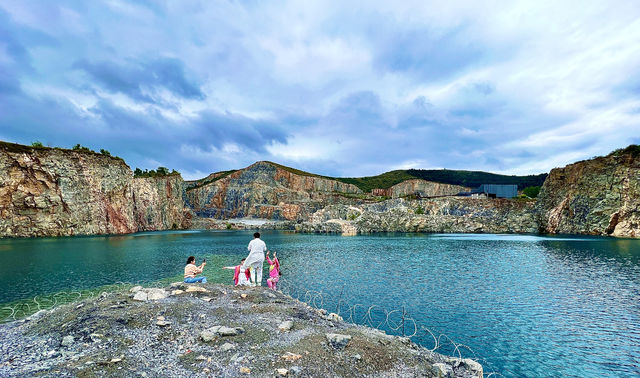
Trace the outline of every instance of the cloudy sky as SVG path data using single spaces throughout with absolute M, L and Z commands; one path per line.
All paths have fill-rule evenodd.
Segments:
M 484 1 L 480 2 L 376 1 L 135 1 L 57 1 L 1 0 L 0 5 L 0 140 L 28 144 L 38 140 L 49 146 L 70 147 L 78 143 L 96 150 L 104 148 L 126 159 L 130 166 L 151 169 L 161 165 L 181 171 L 186 179 L 201 178 L 210 172 L 243 167 L 259 160 L 268 160 L 325 175 L 342 176 L 373 175 L 398 168 L 440 168 L 481 170 L 512 174 L 539 173 L 640 141 L 640 8 L 635 1 Z

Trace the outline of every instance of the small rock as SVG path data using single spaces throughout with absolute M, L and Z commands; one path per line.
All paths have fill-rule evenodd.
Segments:
M 217 336 L 217 334 L 208 330 L 205 330 L 200 333 L 200 338 L 205 342 L 209 342 L 215 340 Z
M 241 361 L 242 359 L 239 355 L 238 353 L 234 354 L 230 359 L 230 361 L 235 363 L 236 362 Z
M 204 296 L 206 297 L 202 297 L 201 299 L 206 302 L 209 302 L 213 299 L 209 297 Z
M 483 373 L 483 368 L 481 364 L 471 359 L 462 359 L 462 363 L 478 376 L 482 377 Z
M 218 326 L 210 327 L 208 331 L 221 336 L 235 336 L 239 334 L 241 334 L 245 332 L 243 328 L 241 327 L 235 327 L 233 328 L 225 326 L 221 326 L 217 325 Z
M 174 289 L 171 293 L 171 295 L 178 295 L 184 293 L 184 291 L 179 289 L 175 290 Z
M 44 354 L 46 358 L 54 358 L 60 356 L 60 353 L 56 350 L 51 350 L 46 352 L 42 354 Z
M 241 293 L 241 298 L 247 298 L 247 294 L 243 293 L 242 295 Z
M 159 316 L 158 315 L 157 320 L 161 321 L 165 320 L 165 317 L 163 316 Z
M 122 361 L 122 359 L 120 358 L 113 358 L 108 362 L 111 363 L 117 363 Z
M 296 366 L 293 366 L 289 368 L 289 374 L 293 376 L 296 376 L 301 374 L 302 370 L 300 367 Z
M 362 356 L 361 358 L 361 355 L 357 354 L 355 354 L 351 356 L 352 358 L 353 359 L 357 361 L 361 360 Z
M 184 282 L 173 282 L 175 283 L 171 283 L 170 286 L 172 288 L 181 288 L 185 286 Z
M 339 322 L 343 321 L 343 318 L 339 315 L 335 313 L 331 313 L 327 315 L 326 319 L 332 321 L 336 322 L 341 321 Z
M 203 370 L 203 374 L 204 372 L 205 374 L 210 372 L 210 369 L 208 368 L 204 368 Z
M 246 374 L 250 374 L 251 373 L 251 369 L 246 367 L 241 367 L 240 369 L 240 373 Z
M 163 320 L 160 320 L 156 322 L 156 325 L 161 327 L 165 327 L 170 325 L 171 323 L 171 322 Z
M 328 312 L 324 309 L 319 309 L 318 312 L 322 315 L 326 315 L 327 313 Z
M 74 341 L 74 337 L 69 335 L 68 336 L 64 336 L 62 340 L 61 345 L 67 347 L 65 346 L 69 346 L 73 345 Z
M 230 343 L 225 343 L 220 346 L 220 351 L 225 352 L 229 352 L 227 351 L 233 350 L 236 348 L 235 345 L 234 345 Z
M 202 361 L 207 360 L 207 357 L 203 355 L 200 355 L 196 357 L 196 360 L 200 360 Z
M 443 363 L 434 363 L 432 366 L 432 372 L 436 378 L 447 378 L 452 376 L 453 372 L 453 370 L 451 366 L 447 364 Z
M 188 286 L 185 291 L 188 293 L 195 292 L 208 292 L 208 290 L 203 287 L 197 286 Z
M 277 375 L 282 376 L 287 376 L 288 373 L 288 369 L 284 368 L 278 368 L 280 369 L 276 369 Z
M 281 332 L 286 332 L 291 330 L 293 326 L 293 322 L 289 320 L 282 322 L 278 327 Z
M 326 336 L 327 342 L 328 340 L 329 345 L 335 349 L 344 349 L 347 345 L 351 339 L 350 335 L 327 333 Z
M 83 307 L 84 305 L 84 303 L 80 303 L 82 304 L 78 304 L 76 307 L 76 309 L 79 309 Z
M 148 300 L 158 300 L 166 298 L 168 294 L 164 289 L 156 288 L 151 288 L 147 290 L 147 296 Z
M 133 287 L 129 290 L 131 293 L 135 293 L 143 289 L 143 287 L 139 285 Z
M 266 296 L 270 298 L 276 298 L 276 295 L 272 293 L 267 293 Z
M 287 352 L 279 358 L 286 361 L 291 362 L 295 361 L 303 357 L 301 355 L 289 352 Z
M 146 292 L 142 291 L 137 291 L 134 296 L 133 299 L 133 300 L 140 301 L 147 301 L 148 297 Z
M 93 333 L 89 335 L 89 336 L 92 342 L 96 342 L 102 340 L 100 339 L 105 335 L 97 333 Z

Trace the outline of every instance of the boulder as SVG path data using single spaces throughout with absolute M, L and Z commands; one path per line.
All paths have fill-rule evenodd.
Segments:
M 133 300 L 140 301 L 147 301 L 148 297 L 146 292 L 141 290 L 139 291 L 137 291 L 133 297 Z
M 147 289 L 147 299 L 150 300 L 158 300 L 162 299 L 167 298 L 168 294 L 164 289 L 156 288 L 149 288 L 151 289 Z
M 217 335 L 215 332 L 212 332 L 208 330 L 205 330 L 200 333 L 200 338 L 205 342 L 210 342 L 216 339 Z
M 343 321 L 343 318 L 339 315 L 335 313 L 329 313 L 326 318 L 328 320 L 336 322 Z
M 139 285 L 133 287 L 129 290 L 132 294 L 133 293 L 137 292 L 143 289 L 143 287 Z
M 443 363 L 436 363 L 432 365 L 432 372 L 435 377 L 440 378 L 447 378 L 452 376 L 453 374 L 453 370 L 451 366 L 447 364 Z
M 328 340 L 329 345 L 335 349 L 339 349 L 340 350 L 345 348 L 350 341 L 352 336 L 348 335 L 329 333 L 327 333 L 326 336 L 327 342 Z
M 282 322 L 278 327 L 281 332 L 286 332 L 291 330 L 293 326 L 293 322 L 289 320 Z
M 62 346 L 69 346 L 73 345 L 74 341 L 74 337 L 70 335 L 66 336 L 64 336 L 61 343 Z

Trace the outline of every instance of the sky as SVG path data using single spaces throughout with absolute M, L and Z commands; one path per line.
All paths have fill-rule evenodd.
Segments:
M 132 168 L 152 169 L 163 166 L 180 171 L 185 179 L 198 179 L 216 171 L 241 168 L 263 159 L 324 175 L 348 177 L 376 175 L 390 170 L 411 168 L 480 170 L 508 174 L 535 174 L 640 142 L 640 7 L 635 1 L 375 1 L 131 1 L 59 1 L 0 0 L 0 140 L 25 144 L 39 141 L 48 146 L 71 147 L 78 143 L 98 151 L 103 148 L 125 159 Z

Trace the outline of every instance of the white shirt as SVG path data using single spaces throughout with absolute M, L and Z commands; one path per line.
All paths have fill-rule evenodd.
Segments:
M 254 238 L 248 245 L 249 254 L 246 259 L 244 264 L 245 268 L 253 263 L 259 263 L 264 261 L 265 257 L 264 253 L 267 249 L 265 242 L 258 238 Z

